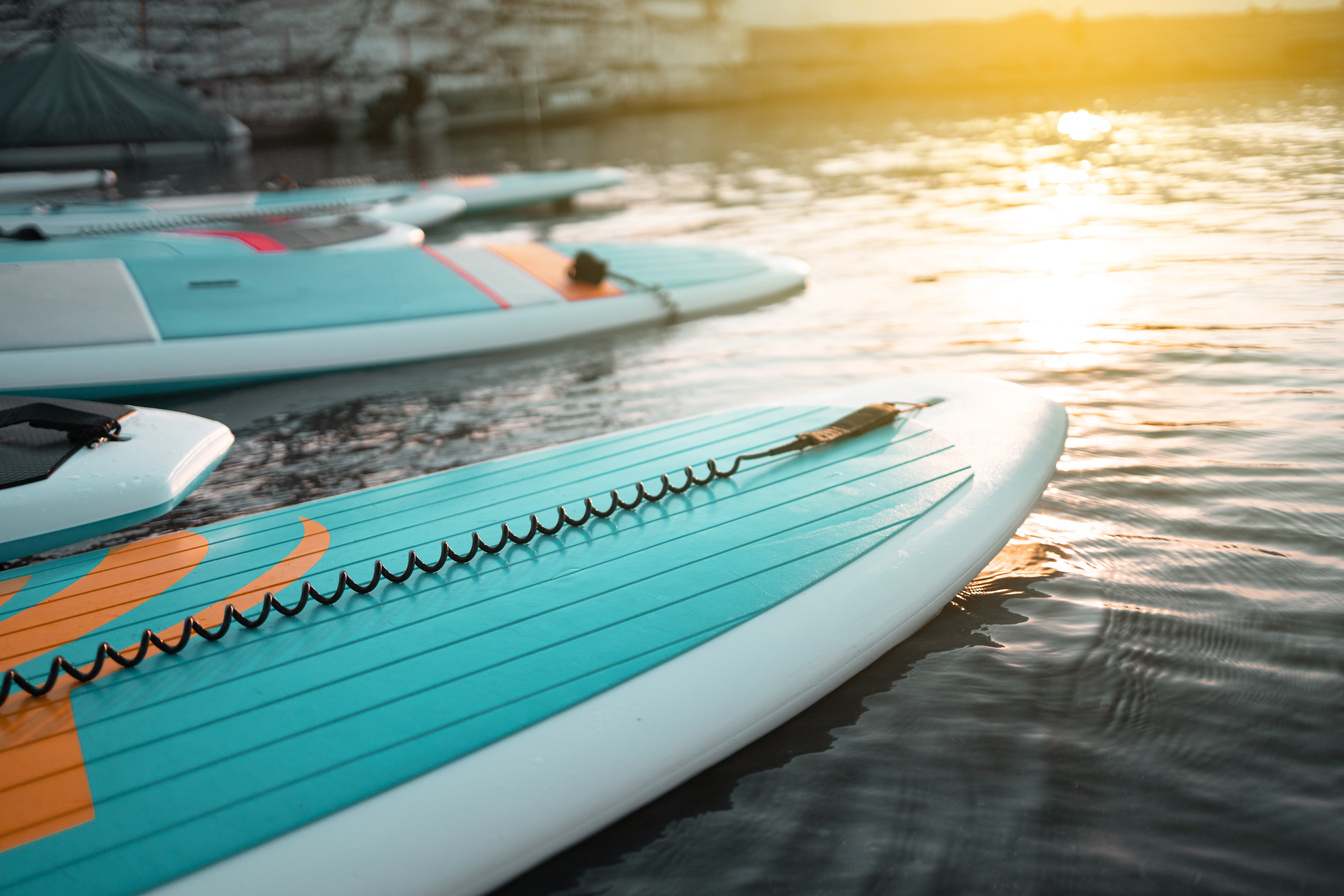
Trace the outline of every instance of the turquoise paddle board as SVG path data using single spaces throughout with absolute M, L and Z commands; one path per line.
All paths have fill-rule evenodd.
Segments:
M 0 707 L 0 890 L 9 896 L 52 893 L 482 893 L 662 793 L 805 708 L 926 622 L 982 568 L 1031 512 L 1059 459 L 1068 422 L 1059 405 L 1015 385 L 960 375 L 906 376 L 604 436 L 0 574 L 0 669 L 16 668 L 37 697 L 6 673 L 9 693 Z M 413 549 L 428 567 L 440 558 L 443 542 L 459 556 L 436 571 L 405 570 Z M 92 665 L 102 642 L 120 650 L 130 668 Z M 475 531 L 490 550 L 505 523 L 521 543 L 506 542 L 496 553 L 471 548 Z M 190 615 L 215 639 L 179 641 Z M 848 437 L 828 441 L 828 424 L 847 419 Z M 75 672 L 46 677 L 58 655 Z M 568 519 L 590 519 L 556 529 L 561 506 Z
M 622 168 L 598 167 L 548 171 L 525 171 L 445 176 L 419 182 L 405 182 L 399 185 L 429 196 L 455 197 L 465 203 L 464 213 L 469 215 L 493 212 L 548 202 L 566 202 L 579 193 L 621 185 L 628 180 L 628 174 Z M 290 192 L 304 195 L 315 195 L 326 189 L 376 184 L 373 179 L 355 177 L 324 180 L 316 188 L 302 188 Z M 423 226 L 430 226 L 414 220 L 395 218 Z
M 450 198 L 450 204 L 424 216 L 395 214 L 398 209 L 423 193 L 414 185 L 368 185 L 323 190 L 261 191 L 65 203 L 42 200 L 25 203 L 0 204 L 0 234 L 15 235 L 27 231 L 47 237 L 125 233 L 183 227 L 220 221 L 358 212 L 372 213 L 372 217 L 413 224 L 437 223 L 465 209 L 464 201 Z
M 637 326 L 663 324 L 755 305 L 801 291 L 809 269 L 800 261 L 751 250 L 705 245 L 515 243 L 423 245 L 419 229 L 354 221 L 305 221 L 221 224 L 170 232 L 26 241 L 0 239 L 0 320 L 22 321 L 22 326 L 0 327 L 0 388 L 5 392 L 87 398 L 138 396 L 525 347 Z M 576 268 L 583 252 L 601 259 L 585 279 Z
M 622 168 L 600 167 L 552 171 L 511 172 L 483 175 L 470 175 L 440 178 L 426 182 L 426 191 L 459 197 L 466 203 L 465 214 L 473 214 L 496 211 L 544 202 L 561 202 L 571 199 L 578 193 L 607 188 L 625 183 L 629 176 Z
M 628 179 L 623 169 L 606 167 L 550 171 L 447 176 L 425 181 L 380 183 L 368 178 L 335 179 L 314 187 L 229 193 L 209 193 L 117 200 L 61 202 L 44 198 L 26 202 L 0 203 L 0 235 L 31 232 L 35 235 L 56 236 L 113 234 L 191 226 L 213 222 L 350 212 L 382 221 L 430 228 L 464 212 L 470 214 L 504 210 L 546 202 L 565 202 L 579 193 L 619 185 Z M 9 192 L 48 182 L 42 179 L 11 177 Z M 0 195 L 6 191 L 5 175 L 0 175 Z M 71 179 L 71 183 L 82 185 L 84 180 Z

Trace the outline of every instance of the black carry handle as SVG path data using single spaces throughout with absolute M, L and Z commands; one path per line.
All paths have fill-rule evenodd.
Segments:
M 571 280 L 592 285 L 601 285 L 606 278 L 609 270 L 608 262 L 585 250 L 581 250 L 575 255 L 573 264 L 568 273 Z
M 893 422 L 901 414 L 932 406 L 942 399 L 932 399 L 926 402 L 880 402 L 871 404 L 859 409 L 820 429 L 798 434 L 794 440 L 759 453 L 742 455 L 738 461 L 769 457 L 822 445 L 863 434 Z
M 0 410 L 0 428 L 25 423 L 36 428 L 63 431 L 71 442 L 86 445 L 113 438 L 121 431 L 119 418 L 41 401 L 34 401 Z

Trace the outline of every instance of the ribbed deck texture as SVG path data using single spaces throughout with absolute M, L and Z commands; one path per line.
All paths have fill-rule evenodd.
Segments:
M 733 478 L 462 565 L 360 595 L 249 631 L 237 627 L 217 644 L 197 639 L 179 656 L 158 656 L 68 692 L 94 817 L 0 852 L 0 890 L 11 896 L 51 892 L 130 894 L 189 872 L 399 784 L 585 700 L 768 610 L 892 536 L 972 476 L 957 448 L 912 419 L 844 443 L 747 465 Z M 577 515 L 586 495 L 605 508 L 608 490 L 670 473 L 690 464 L 770 447 L 853 409 L 793 407 L 734 412 L 502 460 L 203 528 L 177 553 L 160 551 L 143 581 L 155 598 L 138 593 L 135 562 L 108 572 L 113 559 L 100 551 L 0 576 L 0 653 L 43 646 L 44 631 L 64 633 L 59 646 L 23 663 L 22 670 L 40 676 L 55 651 L 85 663 L 99 641 L 131 646 L 145 627 L 161 632 L 258 580 L 282 582 L 298 563 L 315 587 L 330 593 L 342 568 L 366 582 L 377 558 L 399 572 L 411 547 L 433 559 L 441 537 L 463 552 L 474 528 L 493 541 L 502 521 L 522 526 L 533 511 L 549 524 L 562 501 Z M 78 770 L 34 763 L 32 749 L 59 728 L 31 724 L 45 702 L 21 695 L 0 708 L 0 837 L 18 821 L 20 798 L 37 799 L 51 775 L 78 781 Z M 79 591 L 89 573 L 120 577 L 121 585 Z M 104 622 L 72 639 L 81 617 Z M 637 254 L 614 261 L 639 276 Z M 299 594 L 297 581 L 278 594 L 291 602 Z M 25 761 L 39 771 L 16 781 Z

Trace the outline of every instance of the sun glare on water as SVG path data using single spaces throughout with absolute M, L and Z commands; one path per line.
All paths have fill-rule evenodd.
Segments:
M 1103 239 L 1046 239 L 1013 249 L 1012 262 L 1023 271 L 1012 283 L 994 291 L 995 314 L 1006 320 L 1016 320 L 1019 337 L 1036 349 L 1040 363 L 1051 369 L 1071 369 L 1099 364 L 1102 355 L 1114 350 L 1104 323 L 1120 312 L 1125 302 L 1124 290 L 1108 276 L 1109 269 L 1122 262 L 1123 248 Z
M 1063 113 L 1058 120 L 1057 127 L 1058 132 L 1072 140 L 1082 142 L 1094 142 L 1104 139 L 1112 130 L 1112 124 L 1103 117 L 1079 108 L 1079 110 Z

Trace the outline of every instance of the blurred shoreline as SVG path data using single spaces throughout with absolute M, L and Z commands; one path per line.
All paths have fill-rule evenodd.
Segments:
M 857 94 L 988 91 L 1173 82 L 1344 76 L 1344 8 L 1316 12 L 1261 11 L 1253 7 L 1242 15 L 1141 16 L 1091 19 L 1078 15 L 1064 19 L 1040 12 L 998 21 L 826 27 L 806 30 L 760 30 L 752 32 L 749 70 L 752 96 L 841 93 Z
M 1095 18 L 1032 13 L 999 20 L 761 28 L 737 20 L 722 0 L 628 3 L 605 0 L 457 5 L 444 0 L 401 0 L 374 17 L 359 0 L 245 0 L 184 0 L 170 11 L 131 0 L 68 0 L 57 7 L 21 3 L 0 7 L 0 61 L 16 58 L 55 42 L 72 42 L 114 63 L 177 82 L 197 95 L 206 111 L 243 120 L 260 143 L 391 141 L 485 128 L 548 125 L 634 112 L 817 97 L 909 96 L 1033 91 L 1065 87 L 1111 87 L 1151 83 L 1294 78 L 1344 79 L 1344 5 L 1316 11 L 1263 10 L 1252 5 L 1246 13 Z

